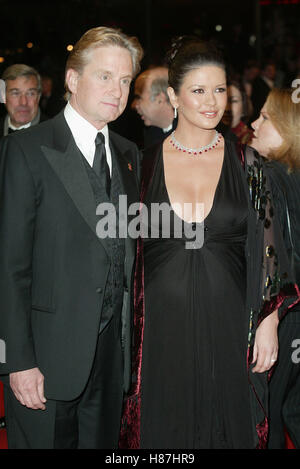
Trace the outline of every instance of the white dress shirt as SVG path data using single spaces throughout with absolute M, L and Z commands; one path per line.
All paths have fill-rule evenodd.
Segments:
M 267 78 L 268 77 L 262 76 L 262 78 L 269 87 L 271 90 L 274 86 L 274 81 Z
M 166 133 L 170 131 L 171 130 L 172 130 L 173 125 L 173 121 L 167 128 L 164 128 L 162 129 L 164 133 Z
M 25 129 L 30 127 L 31 126 L 31 122 L 28 123 L 18 127 L 15 127 L 11 122 L 10 116 L 8 114 L 8 128 L 9 128 L 15 131 Z
M 76 144 L 92 168 L 94 159 L 95 149 L 95 141 L 97 134 L 99 131 L 91 124 L 85 119 L 73 108 L 69 102 L 68 102 L 64 110 L 64 116 L 74 138 Z M 105 138 L 105 145 L 107 161 L 111 175 L 112 169 L 112 162 L 111 151 L 109 145 L 109 134 L 108 127 L 106 124 L 101 130 Z

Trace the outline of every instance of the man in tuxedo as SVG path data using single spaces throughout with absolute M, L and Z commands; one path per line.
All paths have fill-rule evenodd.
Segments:
M 134 92 L 134 99 L 132 103 L 132 108 L 135 109 L 143 121 L 145 126 L 144 133 L 144 149 L 165 139 L 174 129 L 176 125 L 176 119 L 174 119 L 174 111 L 169 99 L 167 91 L 168 85 L 168 68 L 161 66 L 147 69 L 136 78 Z
M 119 235 L 108 238 L 98 228 L 102 218 L 96 216 L 104 205 L 115 208 L 117 225 L 124 215 L 119 207 L 119 196 L 126 195 L 128 205 L 138 201 L 139 154 L 135 144 L 108 130 L 108 122 L 115 120 L 125 110 L 131 81 L 138 70 L 143 51 L 139 42 L 112 28 L 98 27 L 87 31 L 74 47 L 67 61 L 65 77 L 67 105 L 56 117 L 22 132 L 17 132 L 2 140 L 0 159 L 0 336 L 6 345 L 6 362 L 0 365 L 0 373 L 5 384 L 5 407 L 9 448 L 117 448 L 123 395 L 130 383 L 130 338 L 132 274 L 135 254 L 134 239 Z
M 5 70 L 2 77 L 6 84 L 6 103 L 7 115 L 0 119 L 0 137 L 6 136 L 10 133 L 27 128 L 47 119 L 45 115 L 40 112 L 39 104 L 41 93 L 41 78 L 39 74 L 35 69 L 24 64 L 14 64 Z

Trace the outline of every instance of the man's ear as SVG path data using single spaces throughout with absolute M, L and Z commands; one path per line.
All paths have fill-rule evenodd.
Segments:
M 69 91 L 73 94 L 76 94 L 77 88 L 78 79 L 79 75 L 78 72 L 71 68 L 67 70 L 66 75 L 66 83 L 68 86 Z
M 162 92 L 160 92 L 159 95 L 156 96 L 156 101 L 157 99 L 158 104 L 164 104 L 167 100 L 167 99 L 164 93 Z

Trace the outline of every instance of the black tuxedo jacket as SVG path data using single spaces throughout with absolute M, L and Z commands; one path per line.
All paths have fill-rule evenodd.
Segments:
M 10 135 L 1 141 L 0 172 L 0 337 L 6 344 L 6 363 L 0 363 L 0 374 L 29 369 L 38 366 L 45 377 L 45 397 L 62 400 L 71 400 L 80 394 L 86 384 L 91 368 L 98 336 L 103 297 L 110 265 L 106 241 L 98 238 L 96 234 L 97 220 L 94 197 L 82 158 L 62 112 L 54 118 L 22 132 Z M 136 145 L 110 131 L 110 147 L 118 163 L 124 193 L 128 198 L 128 204 L 138 201 L 139 152 Z M 130 333 L 131 285 L 136 243 L 128 237 L 125 242 L 126 255 L 125 268 L 127 284 L 124 288 L 124 297 L 122 315 L 122 336 L 125 372 L 124 385 L 126 390 L 129 384 L 130 368 Z
M 161 127 L 153 126 L 144 126 L 143 135 L 144 133 L 144 139 L 143 150 L 163 141 L 170 135 L 177 126 L 177 118 L 173 120 L 172 127 L 168 132 L 164 132 L 162 128 Z

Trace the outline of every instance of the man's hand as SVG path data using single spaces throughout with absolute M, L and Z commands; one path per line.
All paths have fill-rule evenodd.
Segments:
M 40 409 L 45 410 L 45 404 L 46 400 L 44 394 L 44 377 L 38 368 L 34 368 L 32 369 L 16 372 L 10 374 L 10 384 L 11 388 L 15 395 L 15 396 L 20 403 L 25 406 L 32 409 Z
M 277 360 L 278 356 L 278 337 L 277 333 L 278 323 L 278 311 L 276 310 L 264 319 L 261 323 L 257 329 L 255 339 L 253 358 L 252 363 L 256 363 L 255 367 L 252 370 L 252 372 L 262 373 L 269 370 L 273 366 Z

